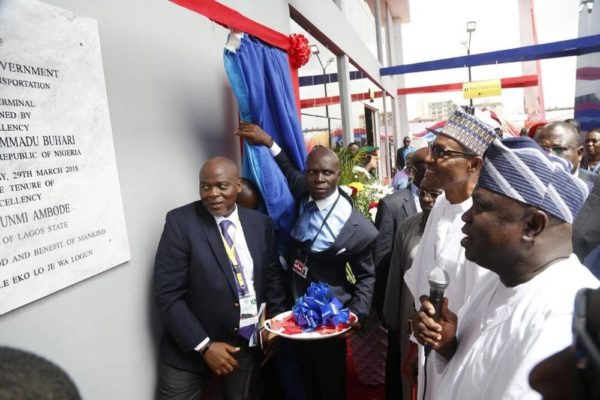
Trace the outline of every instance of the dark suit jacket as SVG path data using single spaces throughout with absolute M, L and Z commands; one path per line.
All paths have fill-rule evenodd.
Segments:
M 404 150 L 405 150 L 404 146 L 397 149 L 396 160 L 396 166 L 397 170 L 400 170 L 404 168 L 406 164 L 406 161 L 404 155 Z
M 575 220 L 573 224 L 573 248 L 574 252 L 579 258 L 582 263 L 584 258 L 600 244 L 600 179 L 597 177 L 587 177 L 592 181 L 594 186 Z
M 238 294 L 233 274 L 216 221 L 199 200 L 171 211 L 167 214 L 165 226 L 156 254 L 154 279 L 156 304 L 165 328 L 161 342 L 161 362 L 184 370 L 199 371 L 208 369 L 201 354 L 193 349 L 207 337 L 214 341 L 222 341 L 234 344 L 237 338 L 240 314 Z M 238 207 L 239 217 L 254 264 L 254 286 L 258 303 L 278 301 L 272 286 L 279 284 L 276 275 L 278 271 L 275 260 L 272 223 L 268 217 L 256 211 Z
M 299 244 L 292 239 L 290 246 L 290 255 L 287 259 L 289 273 L 292 287 L 292 294 L 294 298 L 303 295 L 310 282 L 324 282 L 329 285 L 333 295 L 357 314 L 360 323 L 364 324 L 369 314 L 372 299 L 374 280 L 374 268 L 372 254 L 372 245 L 377 235 L 377 231 L 371 222 L 353 208 L 352 213 L 329 249 L 321 252 L 310 252 L 308 260 L 309 273 L 306 280 L 292 272 L 291 266 Z M 292 193 L 298 201 L 308 196 L 304 177 L 282 151 L 275 159 L 287 179 Z M 354 285 L 350 284 L 346 277 L 345 267 L 348 262 L 357 281 Z M 343 196 L 347 195 L 340 190 Z
M 385 291 L 381 317 L 385 327 L 394 331 L 400 331 L 403 329 L 402 333 L 406 332 L 406 321 L 411 316 L 415 309 L 413 303 L 413 298 L 404 280 L 404 276 L 407 270 L 411 268 L 416 252 L 417 247 L 421 241 L 426 220 L 422 212 L 408 217 L 399 223 L 396 233 L 393 247 L 394 247 L 390 262 L 387 283 Z
M 417 213 L 416 207 L 410 187 L 398 191 L 385 197 L 379 201 L 375 222 L 375 226 L 379 229 L 379 234 L 376 240 L 374 250 L 374 259 L 376 279 L 374 297 L 374 308 L 381 314 L 386 285 L 395 238 L 396 231 L 400 223 L 407 218 Z

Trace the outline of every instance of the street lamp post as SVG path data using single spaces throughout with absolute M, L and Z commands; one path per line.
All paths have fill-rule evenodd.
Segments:
M 334 61 L 333 57 L 327 60 L 326 64 L 324 65 L 321 60 L 320 55 L 320 51 L 317 45 L 314 44 L 310 46 L 312 50 L 312 54 L 316 56 L 319 63 L 322 69 L 323 75 L 324 95 L 327 99 L 328 95 L 327 90 L 327 80 L 325 80 L 326 72 L 327 67 Z M 329 108 L 327 103 L 325 107 L 327 121 L 328 131 L 328 135 L 331 148 L 332 147 L 331 128 L 331 124 L 329 114 Z
M 469 35 L 468 41 L 466 47 L 468 56 L 470 55 L 471 35 L 476 29 L 476 22 L 474 21 L 471 21 L 467 22 L 467 31 Z M 469 64 L 468 69 L 468 81 L 471 82 L 472 80 L 471 71 L 471 67 Z M 472 110 L 473 107 L 473 102 L 472 97 L 469 101 L 469 103 Z
M 591 14 L 593 9 L 594 4 L 594 0 L 581 0 L 579 8 L 580 13 L 584 8 L 587 9 L 588 14 Z

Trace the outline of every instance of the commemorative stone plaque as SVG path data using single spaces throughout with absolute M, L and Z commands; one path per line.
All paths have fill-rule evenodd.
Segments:
M 108 107 L 97 21 L 35 0 L 3 0 L 0 4 L 0 315 L 130 260 L 130 253 L 123 212 Z

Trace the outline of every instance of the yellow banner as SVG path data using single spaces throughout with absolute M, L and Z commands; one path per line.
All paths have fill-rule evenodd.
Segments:
M 463 83 L 463 95 L 464 99 L 470 99 L 475 98 L 497 96 L 501 94 L 501 80 L 489 80 L 487 81 L 469 82 Z

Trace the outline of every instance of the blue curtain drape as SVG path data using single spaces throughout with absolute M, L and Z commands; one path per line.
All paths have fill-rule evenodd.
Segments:
M 234 53 L 226 49 L 224 53 L 224 65 L 232 89 L 237 99 L 242 121 L 254 123 L 259 126 L 275 140 L 299 170 L 304 170 L 306 152 L 291 81 L 287 54 L 283 51 L 265 44 L 257 38 L 244 34 L 239 47 Z M 266 210 L 273 220 L 277 231 L 288 234 L 295 220 L 295 201 L 289 190 L 286 180 L 266 147 L 262 146 L 251 146 L 244 140 L 243 148 L 242 175 L 255 183 L 261 192 Z

